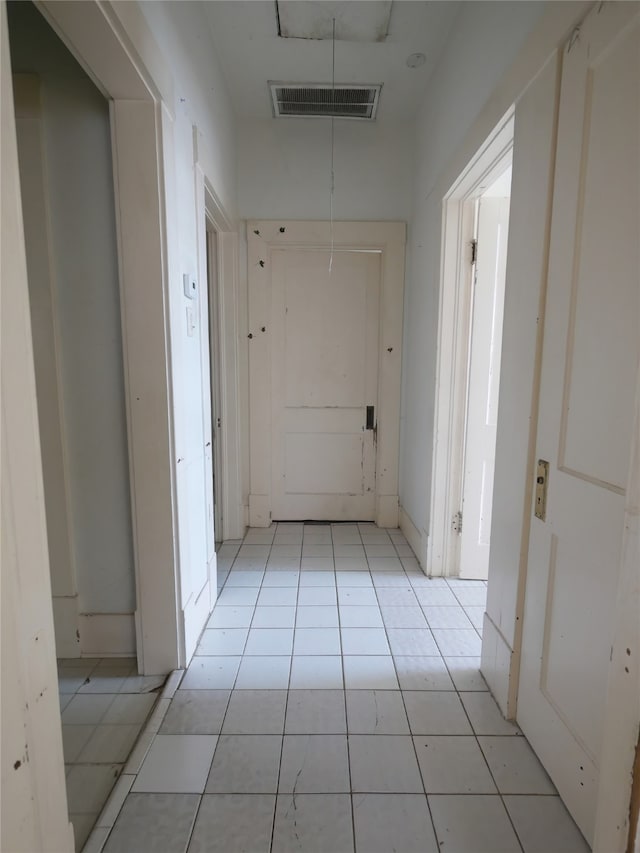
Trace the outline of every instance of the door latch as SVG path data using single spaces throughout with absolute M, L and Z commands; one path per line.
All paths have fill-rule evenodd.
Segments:
M 366 406 L 366 430 L 373 430 L 374 428 L 375 410 L 375 406 Z
M 535 507 L 534 512 L 535 516 L 542 521 L 546 521 L 546 509 L 547 493 L 549 466 L 548 461 L 540 459 L 537 464 L 535 491 Z

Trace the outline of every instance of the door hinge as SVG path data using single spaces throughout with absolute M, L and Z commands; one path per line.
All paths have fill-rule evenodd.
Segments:
M 471 264 L 475 264 L 477 260 L 478 242 L 476 238 L 471 241 Z
M 452 519 L 452 527 L 453 531 L 459 534 L 462 532 L 462 511 L 457 511 L 454 515 Z

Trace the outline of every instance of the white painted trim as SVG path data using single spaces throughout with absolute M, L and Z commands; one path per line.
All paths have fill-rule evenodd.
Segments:
M 107 613 L 85 614 L 80 613 L 78 617 L 81 653 L 81 657 L 133 657 L 136 653 L 136 636 L 135 619 L 133 613 Z
M 81 653 L 79 634 L 78 594 L 70 596 L 59 596 L 53 595 L 52 600 L 55 635 L 55 650 L 57 658 L 70 658 L 79 657 Z
M 512 106 L 460 175 L 443 200 L 443 215 L 439 311 L 431 491 L 426 563 L 426 570 L 429 575 L 457 575 L 459 568 L 459 536 L 453 529 L 452 520 L 462 503 L 463 469 L 472 293 L 472 285 L 469 244 L 473 236 L 473 200 L 481 194 L 481 187 L 489 184 L 504 168 L 513 146 L 514 111 Z
M 402 506 L 399 507 L 399 528 L 404 534 L 420 565 L 424 571 L 426 557 L 425 540 L 424 536 L 420 532 Z
M 635 395 L 635 424 L 633 432 L 631 458 L 627 492 L 616 611 L 613 620 L 615 628 L 609 669 L 603 743 L 601 754 L 595 831 L 593 851 L 625 850 L 629 829 L 629 804 L 631 795 L 632 773 L 640 723 L 640 366 L 637 375 Z M 636 851 L 640 835 L 635 838 Z
M 202 199 L 203 208 L 196 211 L 198 229 L 207 216 L 213 225 L 217 236 L 217 282 L 218 310 L 220 400 L 222 416 L 222 426 L 219 434 L 222 461 L 221 470 L 222 514 L 223 520 L 222 540 L 241 538 L 244 532 L 239 432 L 240 428 L 239 391 L 241 386 L 238 353 L 238 236 L 235 222 L 229 215 L 216 194 L 208 176 L 213 173 L 212 159 L 201 133 L 194 126 L 194 159 L 196 170 L 196 199 Z M 206 244 L 201 239 L 198 249 L 200 270 L 206 270 Z
M 379 526 L 396 527 L 398 522 L 398 486 L 401 370 L 404 270 L 406 226 L 398 222 L 334 222 L 333 227 L 333 243 L 337 248 L 375 250 L 381 252 L 380 334 L 378 380 L 378 429 L 376 471 L 376 522 Z M 271 522 L 271 358 L 269 334 L 259 334 L 260 328 L 269 326 L 271 274 L 270 254 L 273 248 L 330 247 L 332 243 L 330 223 L 323 221 L 262 221 L 248 222 L 249 333 L 253 335 L 249 349 L 250 428 L 250 475 L 249 522 L 251 526 L 268 526 Z
M 2 176 L 0 255 L 0 412 L 1 524 L 0 551 L 1 594 L 2 741 L 0 849 L 38 853 L 51 850 L 69 853 L 74 850 L 73 829 L 68 819 L 55 655 L 55 645 L 33 353 L 10 60 L 6 3 L 0 3 L 0 172 Z

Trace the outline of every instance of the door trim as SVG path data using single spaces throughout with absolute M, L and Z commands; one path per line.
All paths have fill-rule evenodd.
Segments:
M 271 350 L 268 330 L 271 306 L 271 254 L 274 249 L 305 248 L 372 250 L 381 252 L 380 334 L 379 339 L 376 493 L 375 523 L 381 527 L 396 527 L 398 523 L 398 483 L 404 268 L 406 225 L 398 222 L 334 222 L 332 231 L 330 223 L 325 221 L 277 221 L 264 220 L 247 222 L 249 311 L 248 335 L 250 407 L 249 428 L 250 446 L 249 526 L 266 527 L 271 523 Z
M 426 571 L 430 575 L 449 576 L 458 574 L 460 538 L 453 528 L 453 516 L 461 507 L 462 499 L 467 387 L 472 290 L 469 244 L 473 237 L 473 200 L 481 194 L 480 189 L 502 170 L 513 149 L 514 111 L 512 106 L 443 198 L 443 213 L 439 309 L 430 513 L 427 525 Z

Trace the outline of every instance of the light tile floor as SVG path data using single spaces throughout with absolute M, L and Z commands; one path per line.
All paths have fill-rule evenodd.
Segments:
M 75 658 L 58 660 L 58 678 L 69 815 L 74 827 L 76 849 L 81 850 L 107 799 L 154 705 L 166 677 L 138 677 L 135 660 L 127 658 L 99 659 Z
M 278 524 L 266 530 L 251 529 L 242 542 L 223 543 L 218 555 L 222 591 L 199 646 L 146 757 L 105 844 L 106 853 L 194 853 L 201 851 L 268 853 L 347 853 L 442 852 L 449 853 L 577 853 L 589 850 L 519 728 L 503 719 L 479 672 L 481 619 L 487 586 L 482 582 L 430 579 L 423 575 L 402 533 L 365 524 L 316 525 Z

